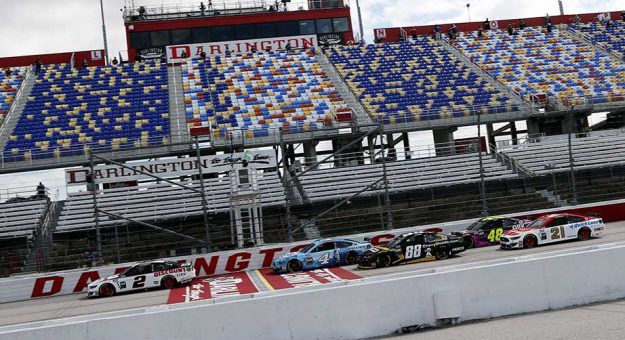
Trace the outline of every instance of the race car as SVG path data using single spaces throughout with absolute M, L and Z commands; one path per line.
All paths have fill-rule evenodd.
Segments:
M 195 271 L 191 263 L 180 264 L 170 261 L 156 260 L 158 261 L 143 262 L 133 265 L 122 273 L 113 275 L 94 281 L 88 285 L 88 297 L 108 297 L 120 293 L 151 288 L 160 287 L 170 289 L 180 284 L 189 283 L 192 279 L 196 277 Z
M 362 252 L 373 247 L 369 242 L 358 242 L 353 240 L 342 238 L 331 238 L 314 241 L 298 252 L 288 253 L 278 257 L 273 261 L 272 266 L 273 271 L 277 273 L 293 272 L 342 265 L 356 264 L 359 256 Z
M 531 222 L 512 218 L 494 216 L 479 219 L 464 230 L 451 232 L 451 235 L 463 237 L 465 248 L 468 249 L 478 247 L 488 246 L 498 244 L 501 236 L 507 231 L 520 228 Z
M 605 226 L 601 218 L 591 217 L 566 213 L 552 214 L 543 216 L 536 220 L 526 227 L 505 232 L 500 239 L 500 249 L 529 248 L 540 245 L 565 241 L 574 239 L 587 240 L 591 238 L 600 236 L 605 231 Z
M 399 235 L 392 240 L 384 247 L 374 247 L 364 252 L 359 258 L 359 268 L 366 269 L 385 267 L 406 263 L 412 263 L 444 259 L 461 252 L 465 250 L 463 238 L 458 236 L 446 235 L 438 231 L 418 231 L 414 232 L 410 232 Z

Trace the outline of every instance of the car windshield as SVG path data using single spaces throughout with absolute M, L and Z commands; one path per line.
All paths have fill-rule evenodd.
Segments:
M 306 253 L 310 251 L 315 245 L 316 244 L 313 243 L 309 244 L 299 251 L 302 253 Z
M 473 223 L 468 227 L 467 226 L 467 230 L 475 231 L 478 230 L 484 225 L 485 221 L 480 219 L 480 220 L 477 221 Z
M 546 218 L 539 218 L 531 223 L 528 227 L 531 228 L 538 228 L 542 227 L 547 220 Z

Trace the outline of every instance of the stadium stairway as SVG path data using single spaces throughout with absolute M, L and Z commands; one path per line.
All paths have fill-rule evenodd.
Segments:
M 180 66 L 168 67 L 167 73 L 168 77 L 169 91 L 170 128 L 171 144 L 175 144 L 188 141 L 190 139 L 185 118 L 185 105 L 183 91 L 181 70 Z
M 25 107 L 28 98 L 34 85 L 35 76 L 29 71 L 26 75 L 19 90 L 15 100 L 11 106 L 6 116 L 3 124 L 0 128 L 0 152 L 3 150 L 19 119 Z
M 372 124 L 371 115 L 365 109 L 361 102 L 357 98 L 344 81 L 328 58 L 326 54 L 322 52 L 323 53 L 317 54 L 318 58 L 317 59 L 321 66 L 328 76 L 330 80 L 335 86 L 337 90 L 344 99 L 346 104 L 352 109 L 356 116 L 356 125 L 363 125 Z

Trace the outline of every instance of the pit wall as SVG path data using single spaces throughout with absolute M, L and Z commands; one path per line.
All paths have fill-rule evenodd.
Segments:
M 10 302 L 85 292 L 88 284 L 93 281 L 121 271 L 134 263 L 127 263 L 113 266 L 66 271 L 7 278 L 0 280 L 0 303 Z M 262 247 L 181 257 L 169 258 L 174 261 L 182 262 L 193 261 L 197 276 L 204 276 L 252 270 L 269 267 L 275 257 L 290 251 L 296 251 L 304 246 L 305 242 L 285 244 L 276 244 Z M 572 207 L 512 214 L 506 216 L 525 218 L 534 218 L 552 212 L 570 212 L 584 214 L 597 214 L 603 218 L 605 223 L 625 220 L 625 199 L 607 202 L 589 204 Z M 356 240 L 371 239 L 372 244 L 376 245 L 386 243 L 396 235 L 419 228 L 436 227 L 448 231 L 463 229 L 475 220 L 465 220 L 426 226 L 400 229 L 348 236 Z
M 67 340 L 108 339 L 113 334 L 120 339 L 205 339 L 207 334 L 216 339 L 356 339 L 387 335 L 403 327 L 427 324 L 435 325 L 443 319 L 452 318 L 459 322 L 554 309 L 618 299 L 625 296 L 625 266 L 606 260 L 625 257 L 625 245 L 621 243 L 516 258 L 491 264 L 477 264 L 426 271 L 405 276 L 394 276 L 362 279 L 328 287 L 311 287 L 293 292 L 276 292 L 254 296 L 244 296 L 225 302 L 206 301 L 187 305 L 174 305 L 20 325 L 0 328 L 0 340 L 62 338 Z M 583 263 L 584 270 L 578 270 Z

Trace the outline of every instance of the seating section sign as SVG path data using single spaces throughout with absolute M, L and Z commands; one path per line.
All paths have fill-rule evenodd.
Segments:
M 300 49 L 318 46 L 318 40 L 316 35 L 304 35 L 300 36 L 292 36 L 245 40 L 234 41 L 216 42 L 192 44 L 166 46 L 167 62 L 179 62 L 183 60 L 185 56 L 191 59 L 198 59 L 203 52 L 207 55 L 217 55 L 226 54 L 228 50 L 232 53 L 249 53 L 255 51 L 264 51 L 268 49 L 273 51 L 278 50 L 284 50 L 288 44 L 294 49 Z
M 201 166 L 203 174 L 212 173 L 223 173 L 233 170 L 249 168 L 259 169 L 276 167 L 276 158 L 273 150 L 262 150 L 260 151 L 248 151 L 241 153 L 231 153 L 219 155 L 201 157 L 199 161 L 195 158 L 181 158 L 144 162 L 138 162 L 126 163 L 127 168 L 117 165 L 95 166 L 92 177 L 94 183 L 115 183 L 149 179 L 152 178 L 148 174 L 163 178 L 197 175 Z M 87 185 L 87 177 L 91 169 L 85 167 L 66 169 L 66 185 Z

